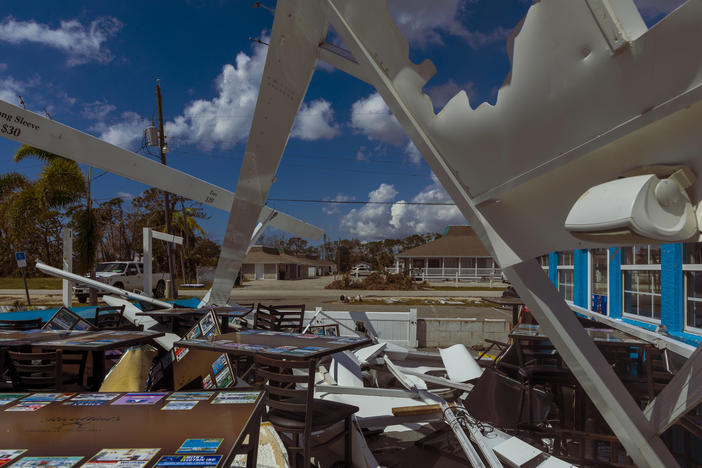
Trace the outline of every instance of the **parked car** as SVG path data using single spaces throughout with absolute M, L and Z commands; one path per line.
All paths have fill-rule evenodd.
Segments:
M 366 276 L 370 275 L 372 271 L 370 266 L 366 264 L 357 264 L 352 268 L 350 272 L 351 276 L 353 276 L 357 278 L 360 276 Z
M 103 262 L 98 264 L 96 270 L 96 279 L 99 281 L 117 288 L 132 291 L 136 289 L 141 290 L 144 284 L 143 267 L 143 263 L 132 261 L 116 261 L 112 262 Z M 154 286 L 152 293 L 155 298 L 161 298 L 165 296 L 166 277 L 166 273 L 152 273 L 152 283 Z M 80 303 L 85 303 L 90 293 L 90 288 L 83 285 L 77 285 L 73 289 L 75 295 Z M 102 292 L 98 291 L 98 295 L 102 295 Z

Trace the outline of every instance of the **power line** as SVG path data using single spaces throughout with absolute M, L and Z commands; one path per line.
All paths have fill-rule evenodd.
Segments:
M 298 199 L 274 198 L 268 198 L 268 201 L 294 202 L 301 203 L 316 203 L 339 204 L 364 204 L 395 205 L 438 206 L 455 206 L 455 203 L 435 202 L 406 202 L 402 201 L 396 202 L 363 201 L 348 201 L 326 200 Z

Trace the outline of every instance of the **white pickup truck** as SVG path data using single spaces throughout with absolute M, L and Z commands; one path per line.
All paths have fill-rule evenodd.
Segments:
M 105 262 L 97 264 L 96 273 L 97 280 L 115 287 L 129 291 L 142 290 L 144 282 L 143 269 L 143 263 L 132 261 L 116 261 L 112 262 Z M 162 298 L 165 294 L 165 290 L 167 273 L 153 273 L 152 285 L 154 285 L 153 294 L 154 298 Z M 83 285 L 77 285 L 73 289 L 75 295 L 80 303 L 85 303 L 90 293 L 90 288 Z M 103 294 L 98 290 L 98 295 Z

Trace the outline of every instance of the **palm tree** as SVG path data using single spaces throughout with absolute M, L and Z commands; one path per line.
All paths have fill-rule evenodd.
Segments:
M 15 163 L 31 157 L 46 162 L 37 181 L 33 184 L 25 186 L 12 205 L 15 219 L 23 219 L 27 222 L 32 222 L 31 217 L 25 215 L 33 202 L 45 210 L 54 210 L 75 207 L 81 203 L 84 197 L 89 199 L 86 187 L 86 178 L 76 162 L 37 148 L 26 145 L 22 145 L 14 155 Z M 84 272 L 88 271 L 95 261 L 98 237 L 98 224 L 89 201 L 86 208 L 75 210 L 73 216 L 77 231 L 76 244 L 78 255 L 78 261 L 79 271 Z
M 181 210 L 173 212 L 173 219 L 172 224 L 175 229 L 180 232 L 184 240 L 183 246 L 180 252 L 181 268 L 184 281 L 190 282 L 189 277 L 186 281 L 185 257 L 190 257 L 190 240 L 194 238 L 197 230 L 204 236 L 206 236 L 205 232 L 201 226 L 196 221 L 197 217 L 202 217 L 196 208 L 192 207 L 185 207 L 183 200 L 181 198 Z

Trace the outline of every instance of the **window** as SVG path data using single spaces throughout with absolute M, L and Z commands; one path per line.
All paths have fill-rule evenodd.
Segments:
M 460 260 L 461 264 L 461 268 L 475 268 L 475 258 L 461 258 Z
M 548 270 L 549 268 L 549 255 L 543 255 L 539 257 L 537 259 L 543 270 Z
M 685 320 L 686 328 L 693 328 L 692 332 L 698 333 L 702 333 L 702 243 L 695 243 L 693 244 L 683 244 L 683 251 L 684 298 Z
M 557 266 L 558 276 L 558 282 L 557 287 L 563 298 L 567 301 L 573 302 L 574 290 L 574 277 L 573 254 L 572 252 L 558 252 L 558 262 Z
M 439 258 L 429 258 L 428 261 L 428 268 L 441 268 L 441 259 Z
M 478 268 L 481 268 L 488 269 L 493 267 L 493 262 L 491 258 L 485 257 L 481 257 L 477 258 L 477 264 Z
M 458 259 L 456 258 L 445 258 L 444 261 L 444 267 L 447 268 L 451 268 L 453 269 L 458 268 Z
M 622 278 L 623 312 L 626 314 L 655 321 L 660 321 L 661 315 L 661 295 L 660 246 L 637 246 L 621 248 L 622 264 Z
M 608 286 L 607 282 L 608 276 L 608 253 L 607 249 L 593 249 L 591 252 L 591 274 L 592 294 L 607 295 L 608 291 Z

